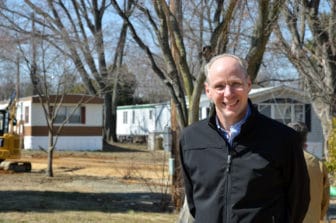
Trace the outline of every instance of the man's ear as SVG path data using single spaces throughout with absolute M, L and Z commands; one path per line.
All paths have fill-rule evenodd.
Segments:
M 210 88 L 208 83 L 206 82 L 204 83 L 205 91 L 205 92 L 208 97 L 209 99 L 210 97 Z
M 248 91 L 249 93 L 252 88 L 252 82 L 249 76 L 247 78 Z

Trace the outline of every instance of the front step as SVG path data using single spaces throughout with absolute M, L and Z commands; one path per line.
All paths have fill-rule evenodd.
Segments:
M 5 171 L 22 172 L 31 172 L 32 167 L 30 162 L 20 161 L 4 161 L 0 163 L 0 169 L 7 170 Z

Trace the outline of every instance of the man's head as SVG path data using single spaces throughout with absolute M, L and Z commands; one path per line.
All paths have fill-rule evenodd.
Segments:
M 306 149 L 307 145 L 306 145 L 308 130 L 307 125 L 306 127 L 305 123 L 299 122 L 291 122 L 287 124 L 287 125 L 297 131 L 300 135 L 301 140 L 302 144 L 302 148 L 305 149 Z
M 222 126 L 225 128 L 237 122 L 243 118 L 246 113 L 248 105 L 248 95 L 251 88 L 252 84 L 243 61 L 239 58 L 233 55 L 227 54 L 222 54 L 211 59 L 210 61 L 205 67 L 206 80 L 205 85 L 205 90 L 208 97 L 215 105 L 217 115 L 221 123 L 228 126 Z

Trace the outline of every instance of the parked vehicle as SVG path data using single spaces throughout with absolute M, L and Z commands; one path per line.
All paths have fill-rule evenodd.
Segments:
M 20 132 L 21 128 L 20 123 L 17 123 L 16 118 L 16 106 L 15 93 L 11 97 L 9 102 L 6 108 L 0 110 L 0 169 L 10 170 L 16 172 L 31 172 L 31 163 L 26 161 L 20 161 L 21 155 L 21 136 Z

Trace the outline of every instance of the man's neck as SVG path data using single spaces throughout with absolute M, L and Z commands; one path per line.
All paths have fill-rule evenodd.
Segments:
M 223 117 L 220 112 L 217 111 L 217 116 L 220 126 L 229 134 L 230 134 L 230 130 L 231 126 L 232 126 L 244 119 L 247 114 L 249 105 L 248 105 L 245 110 L 241 115 L 236 118 L 238 119 L 232 120 L 228 120 Z

